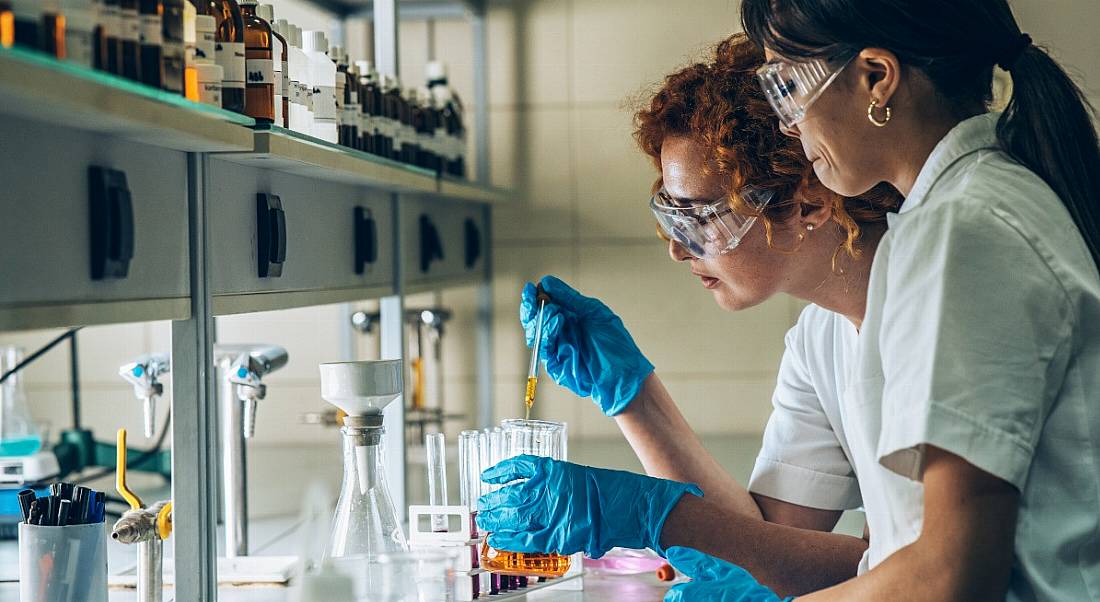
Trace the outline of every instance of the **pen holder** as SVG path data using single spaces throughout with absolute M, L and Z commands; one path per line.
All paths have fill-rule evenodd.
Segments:
M 20 602 L 107 602 L 107 563 L 106 530 L 103 523 L 62 526 L 41 526 L 22 523 L 19 528 Z

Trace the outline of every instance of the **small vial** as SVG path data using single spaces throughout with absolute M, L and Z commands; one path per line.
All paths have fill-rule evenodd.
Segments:
M 12 5 L 13 30 L 12 32 L 14 44 L 30 49 L 40 50 L 44 47 L 42 39 L 43 33 L 44 11 L 42 5 L 36 0 L 13 0 Z
M 402 135 L 403 131 L 402 124 L 402 117 L 406 107 L 400 91 L 400 84 L 396 77 L 385 75 L 383 79 L 383 85 L 384 133 L 383 137 L 384 149 L 383 155 L 397 161 L 401 160 L 400 154 L 403 143 Z
M 90 0 L 62 0 L 61 11 L 65 19 L 65 46 L 66 60 L 90 68 L 95 66 L 95 31 L 96 27 L 94 3 Z
M 207 17 L 209 15 L 199 15 L 197 7 L 190 2 L 184 2 L 183 11 L 184 68 L 184 97 L 194 102 L 199 102 L 198 76 L 196 67 L 197 25 L 197 20 L 200 16 Z
M 341 71 L 340 59 L 342 52 L 342 48 L 338 46 L 331 46 L 327 53 L 336 70 L 334 85 L 335 113 L 335 119 L 337 131 L 337 143 L 346 147 L 344 123 L 344 97 L 346 89 L 346 64 L 344 67 L 345 71 Z M 416 408 L 417 389 L 414 388 L 413 396 L 414 406 Z M 412 361 L 416 362 L 416 358 Z
M 119 7 L 119 16 L 121 48 L 121 75 L 134 81 L 142 81 L 141 57 L 140 48 L 140 16 L 138 0 L 120 0 Z
M 195 36 L 192 68 L 195 73 L 195 101 L 218 107 L 224 106 L 223 90 L 224 70 L 216 61 L 216 19 L 209 15 L 197 15 L 195 19 Z
M 103 43 L 105 48 L 104 59 L 105 71 L 117 75 L 122 75 L 122 65 L 121 61 L 122 53 L 122 28 L 120 8 L 120 0 L 103 0 L 100 17 L 103 29 Z
M 184 19 L 185 5 L 191 6 L 187 0 L 162 0 L 162 70 L 163 76 L 162 89 L 179 94 L 183 94 L 185 89 L 186 49 L 184 30 Z
M 224 74 L 221 66 L 214 63 L 200 63 L 195 66 L 197 79 L 198 97 L 198 102 L 217 107 L 223 107 L 222 90 L 222 82 Z
M 275 121 L 276 106 L 275 97 L 275 77 L 272 30 L 268 22 L 258 16 L 256 12 L 258 4 L 256 0 L 242 0 L 240 6 L 245 38 L 246 68 L 245 113 L 258 121 L 270 123 Z
M 421 166 L 420 159 L 420 147 L 418 137 L 418 119 L 422 118 L 422 111 L 418 91 L 414 88 L 408 88 L 403 96 L 406 106 L 405 114 L 403 116 L 404 144 L 403 150 L 404 162 L 413 165 Z
M 359 80 L 358 67 L 346 60 L 347 65 L 344 119 L 349 146 L 358 150 L 362 150 L 360 128 L 362 114 L 359 101 Z
M 379 154 L 377 150 L 378 126 L 381 110 L 381 97 L 377 74 L 374 70 L 371 61 L 357 61 L 360 80 L 360 107 L 361 111 L 360 128 L 360 149 L 367 153 Z
M 6 0 L 0 0 L 0 47 L 5 48 L 9 48 L 15 44 L 15 21 L 11 3 Z
M 141 81 L 146 85 L 157 88 L 163 88 L 165 79 L 163 68 L 163 16 L 164 6 L 161 0 L 139 0 L 139 44 L 141 76 Z

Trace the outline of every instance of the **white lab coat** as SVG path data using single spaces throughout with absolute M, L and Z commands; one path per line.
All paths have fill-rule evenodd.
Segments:
M 1100 600 L 1100 279 L 1084 242 L 1059 198 L 1035 175 L 1000 151 L 995 138 L 996 115 L 984 115 L 961 122 L 935 148 L 877 250 L 870 279 L 866 317 L 858 335 L 846 319 L 811 305 L 790 333 L 763 447 L 749 486 L 751 491 L 807 506 L 828 509 L 865 508 L 872 540 L 859 570 L 866 570 L 919 537 L 923 516 L 922 475 L 925 445 L 937 446 L 1014 485 L 1021 491 L 1009 600 Z

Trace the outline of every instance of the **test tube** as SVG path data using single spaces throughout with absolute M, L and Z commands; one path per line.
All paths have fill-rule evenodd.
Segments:
M 478 439 L 480 463 L 480 469 L 477 476 L 477 482 L 479 495 L 484 495 L 490 492 L 491 489 L 489 484 L 480 480 L 480 473 L 492 465 L 492 452 L 490 434 L 489 429 L 485 429 L 478 433 Z M 490 594 L 495 595 L 501 592 L 501 576 L 493 572 L 490 576 Z M 476 499 L 475 502 L 474 500 L 476 510 Z
M 429 504 L 433 506 L 447 506 L 446 460 L 445 437 L 444 433 L 432 433 L 425 436 L 425 446 L 427 459 Z M 432 532 L 448 532 L 447 515 L 432 515 L 431 520 Z
M 471 512 L 476 512 L 477 506 L 477 499 L 480 494 L 480 455 L 479 440 L 480 432 L 475 430 L 463 430 L 459 436 L 459 464 L 460 486 L 460 503 L 469 508 Z
M 479 431 L 473 430 L 460 431 L 458 444 L 459 462 L 460 503 L 470 510 L 470 527 L 472 537 L 476 538 L 478 534 L 475 518 L 477 509 L 477 500 L 480 490 L 480 464 Z M 481 587 L 479 576 L 475 576 L 472 582 L 472 598 L 479 598 Z M 479 566 L 479 557 L 477 545 L 470 548 L 472 566 Z

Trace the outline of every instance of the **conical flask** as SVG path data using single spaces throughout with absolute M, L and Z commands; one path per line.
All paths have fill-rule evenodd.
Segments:
M 343 437 L 344 476 L 341 491 L 334 518 L 328 556 L 332 558 L 359 556 L 372 563 L 379 554 L 407 551 L 407 541 L 390 496 L 384 472 L 381 416 L 348 416 L 342 429 Z M 365 426 L 372 422 L 378 422 L 377 426 Z
M 0 457 L 27 456 L 37 453 L 41 447 L 41 438 L 37 427 L 31 418 L 26 403 L 21 373 L 14 373 L 0 385 Z M 21 347 L 0 346 L 0 375 L 4 374 L 15 367 L 22 359 L 23 355 Z

